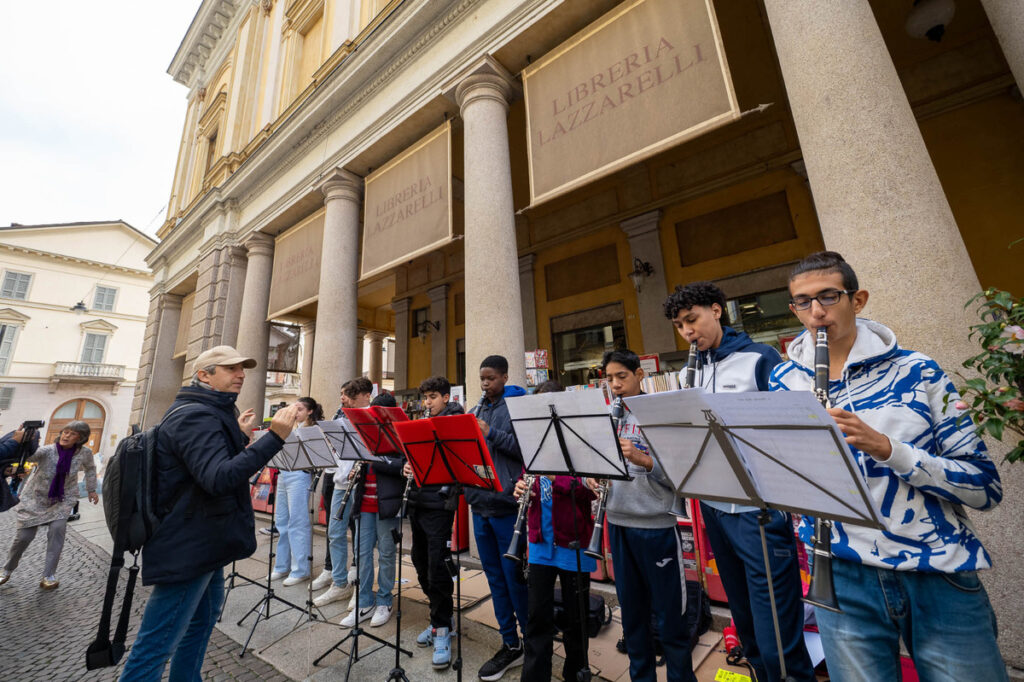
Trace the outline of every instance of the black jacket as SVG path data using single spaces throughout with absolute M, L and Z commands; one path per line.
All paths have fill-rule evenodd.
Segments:
M 523 469 L 523 457 L 513 429 L 505 398 L 525 395 L 525 389 L 514 385 L 506 385 L 504 393 L 495 404 L 485 399 L 477 412 L 477 417 L 488 423 L 490 430 L 486 440 L 497 476 L 501 484 L 503 492 L 497 493 L 475 488 L 467 488 L 465 493 L 467 501 L 472 507 L 473 512 L 483 517 L 496 517 L 516 514 L 518 506 L 513 495 L 514 484 L 521 476 Z
M 247 448 L 248 439 L 238 426 L 235 413 L 236 394 L 195 387 L 185 387 L 180 390 L 169 410 L 190 402 L 200 406 L 179 410 L 162 421 L 157 442 L 157 507 L 164 516 L 158 530 L 143 548 L 142 580 L 145 585 L 186 581 L 251 555 L 256 549 L 254 516 L 248 480 L 280 450 L 284 441 L 271 431 Z
M 385 456 L 386 462 L 374 462 L 370 464 L 376 476 L 378 509 L 378 518 L 387 519 L 396 517 L 399 513 L 406 480 L 402 472 L 405 461 L 404 457 L 391 457 Z M 360 478 L 356 488 L 353 492 L 353 512 L 359 512 L 365 488 L 365 472 Z
M 430 509 L 437 510 L 454 510 L 456 501 L 448 494 L 453 491 L 453 486 L 443 485 L 433 485 L 420 488 L 413 483 L 410 489 L 409 498 L 409 505 L 422 510 Z M 454 401 L 447 403 L 445 408 L 436 416 L 444 416 L 464 414 L 464 410 L 459 403 Z

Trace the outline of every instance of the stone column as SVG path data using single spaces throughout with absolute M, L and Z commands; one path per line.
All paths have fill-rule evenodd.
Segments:
M 443 284 L 427 291 L 430 301 L 428 317 L 429 321 L 439 324 L 439 328 L 430 333 L 431 352 L 431 375 L 447 376 L 447 305 L 449 285 Z
M 831 3 L 827 12 L 810 0 L 764 0 L 826 247 L 841 252 L 856 270 L 862 287 L 872 292 L 864 315 L 892 327 L 901 346 L 930 354 L 949 373 L 958 369 L 962 360 L 979 352 L 977 346 L 968 340 L 968 326 L 976 321 L 962 305 L 981 288 L 868 0 Z M 1008 663 L 1024 668 L 1024 611 L 1016 607 L 1024 577 L 1024 565 L 1018 559 L 1024 549 L 1018 530 L 1024 499 L 1008 493 L 1024 484 L 1024 472 L 1004 465 L 999 467 L 1007 493 L 1002 504 L 991 513 L 971 513 L 983 540 L 994 557 L 996 570 L 985 572 L 984 581 L 999 619 L 1001 652 Z M 992 17 L 1009 17 L 1011 12 L 993 12 Z M 988 2 L 987 7 L 1016 4 Z M 993 24 L 1003 26 L 1003 19 L 993 19 Z
M 464 123 L 465 193 L 465 290 L 467 369 L 472 376 L 485 356 L 495 354 L 505 355 L 509 363 L 509 382 L 525 386 L 523 314 L 514 213 L 507 123 L 506 119 L 514 84 L 512 77 L 493 60 L 487 60 L 476 73 L 465 78 L 456 87 L 455 94 Z M 470 381 L 467 390 L 470 404 L 478 400 L 479 386 Z
M 394 381 L 394 387 L 396 391 L 406 389 L 408 382 L 408 350 L 410 329 L 409 316 L 410 298 L 403 298 L 392 301 L 391 305 L 395 315 Z
M 239 328 L 237 347 L 241 354 L 256 359 L 257 366 L 246 371 L 245 381 L 236 403 L 240 410 L 254 409 L 256 413 L 256 424 L 262 423 L 266 389 L 267 360 L 270 328 L 267 320 L 274 250 L 274 239 L 268 235 L 256 231 L 245 243 L 248 256 Z
M 538 329 L 536 311 L 534 268 L 536 258 L 535 254 L 528 254 L 519 258 L 519 269 L 522 300 L 522 313 L 524 332 L 524 349 L 531 350 L 538 348 Z
M 364 367 L 366 364 L 364 355 L 365 351 L 365 338 L 367 333 L 366 329 L 359 327 L 356 331 L 356 348 L 357 348 L 355 373 L 352 378 L 363 375 L 364 371 Z
M 631 263 L 635 258 L 652 265 L 653 274 L 644 278 L 637 292 L 638 311 L 643 341 L 643 352 L 648 353 L 672 352 L 676 350 L 675 338 L 676 334 L 672 325 L 664 316 L 662 307 L 668 290 L 664 269 L 662 252 L 659 233 L 660 210 L 655 210 L 621 222 L 620 227 L 627 236 L 630 245 Z
M 180 364 L 172 359 L 177 332 L 181 314 L 182 296 L 171 294 L 162 294 L 155 298 L 155 331 L 146 359 L 148 366 L 145 387 L 144 408 L 141 420 L 142 427 L 147 428 L 159 422 L 163 415 L 174 399 L 182 383 Z
M 333 404 L 339 397 L 341 384 L 357 375 L 357 347 L 355 333 L 358 318 L 357 305 L 359 267 L 358 262 L 362 178 L 340 168 L 334 170 L 321 185 L 326 207 L 323 239 L 322 262 L 331 264 L 321 268 L 318 308 L 316 321 L 311 389 L 311 395 L 323 404 Z
M 1024 91 L 1024 4 L 1018 1 L 998 0 L 981 0 L 982 5 L 989 19 L 991 25 L 1020 90 Z
M 368 377 L 372 383 L 376 383 L 380 386 L 383 379 L 383 339 L 387 336 L 385 333 L 377 331 L 368 331 L 365 335 L 365 340 L 369 342 L 369 366 Z
M 313 362 L 315 335 L 315 320 L 306 322 L 301 325 L 302 337 L 302 363 L 300 381 L 300 390 L 303 396 L 310 396 L 311 386 L 311 380 L 313 369 Z M 319 398 L 318 401 L 323 402 Z

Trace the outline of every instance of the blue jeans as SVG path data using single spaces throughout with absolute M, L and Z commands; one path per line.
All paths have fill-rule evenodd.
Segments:
M 201 680 L 200 672 L 210 636 L 219 615 L 224 596 L 224 576 L 221 568 L 188 581 L 155 585 L 149 599 L 136 637 L 120 678 L 124 682 L 159 682 L 169 657 L 170 663 L 169 682 L 192 682 Z
M 329 547 L 332 566 L 331 570 L 334 586 L 345 587 L 348 583 L 348 555 L 347 532 L 354 498 L 349 497 L 341 520 L 337 519 L 346 490 L 336 489 L 331 499 L 331 506 L 329 514 L 327 535 L 329 540 Z
M 312 534 L 308 507 L 311 482 L 310 473 L 302 471 L 281 471 L 278 478 L 274 520 L 279 533 L 274 571 L 298 578 L 308 577 L 310 572 L 308 558 L 311 552 Z
M 503 642 L 512 647 L 519 646 L 519 633 L 516 625 L 525 635 L 528 615 L 528 587 L 519 580 L 519 569 L 515 562 L 502 556 L 511 543 L 516 515 L 485 517 L 472 513 L 475 540 L 481 563 L 491 591 L 492 604 Z
M 759 511 L 728 513 L 701 503 L 707 534 L 729 602 L 729 607 L 747 659 L 755 669 L 758 681 L 779 682 L 780 672 L 771 605 L 760 537 Z M 813 682 L 815 678 L 812 664 L 803 639 L 804 613 L 796 547 L 790 514 L 772 510 L 765 532 L 785 661 L 788 675 L 799 682 Z
M 359 527 L 359 591 L 358 606 L 363 609 L 372 606 L 391 606 L 393 597 L 392 592 L 395 583 L 396 565 L 396 545 L 391 531 L 398 528 L 399 518 L 379 519 L 377 512 L 360 512 Z M 373 592 L 373 550 L 376 545 L 378 555 L 377 588 L 376 601 Z
M 996 642 L 996 620 L 987 595 L 975 570 L 949 574 L 887 570 L 833 558 L 832 563 L 836 594 L 842 614 L 837 614 L 821 609 L 815 609 L 830 677 L 835 682 L 899 680 L 899 640 L 902 636 L 922 682 L 950 682 L 966 680 L 1005 681 L 1008 676 Z

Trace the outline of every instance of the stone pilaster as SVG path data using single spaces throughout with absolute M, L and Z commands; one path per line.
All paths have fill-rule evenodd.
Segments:
M 356 363 L 355 374 L 351 378 L 364 375 L 364 367 L 366 366 L 365 351 L 365 337 L 368 331 L 361 327 L 357 327 L 356 332 Z
M 215 244 L 204 250 L 200 256 L 197 282 L 186 357 L 187 366 L 204 350 L 222 344 L 234 345 L 237 341 L 238 324 L 241 311 L 241 295 L 244 283 L 245 252 L 242 247 L 234 245 L 219 245 Z
M 174 345 L 181 314 L 182 296 L 164 293 L 152 296 L 141 357 L 139 375 L 134 398 L 130 423 L 140 425 L 145 428 L 157 423 L 173 401 L 178 389 L 181 385 L 182 360 L 173 360 Z
M 980 0 L 989 20 L 1020 90 L 1024 91 L 1024 3 L 1011 0 Z
M 483 358 L 494 353 L 505 356 L 509 363 L 509 382 L 525 386 L 523 313 L 513 201 L 507 121 L 508 104 L 516 86 L 512 78 L 497 62 L 487 58 L 474 73 L 464 78 L 454 90 L 464 124 L 465 190 L 465 291 L 467 370 L 473 375 Z M 468 382 L 468 401 L 475 402 L 479 394 L 477 382 Z
M 532 350 L 538 348 L 538 330 L 536 310 L 535 285 L 534 275 L 536 258 L 535 254 L 528 254 L 519 258 L 519 269 L 522 300 L 522 312 L 524 335 L 524 350 Z
M 269 336 L 270 327 L 267 320 L 274 251 L 274 239 L 268 235 L 257 232 L 246 240 L 245 245 L 248 255 L 237 347 L 241 354 L 254 358 L 258 366 L 246 371 L 245 381 L 236 404 L 240 410 L 255 409 L 257 424 L 262 422 L 265 401 Z
M 660 210 L 655 210 L 627 220 L 620 223 L 620 227 L 627 236 L 630 245 L 631 261 L 639 260 L 651 264 L 654 273 L 643 278 L 636 292 L 644 352 L 650 354 L 676 351 L 674 327 L 665 319 L 662 306 L 667 294 L 667 284 L 665 276 L 659 232 Z
M 862 287 L 872 293 L 864 314 L 893 328 L 901 345 L 933 356 L 948 373 L 957 370 L 962 360 L 979 351 L 968 339 L 968 327 L 975 321 L 963 305 L 981 287 L 868 0 L 852 0 L 831 4 L 827 12 L 810 0 L 764 0 L 826 247 L 841 252 L 856 270 Z M 1016 607 L 1024 577 L 1024 564 L 1018 560 L 1024 549 L 1019 530 L 1024 499 L 1008 492 L 1024 483 L 1024 471 L 1003 465 L 999 467 L 1007 494 L 994 512 L 971 514 L 996 566 L 983 578 L 999 619 L 1002 656 L 1013 665 L 1024 668 L 1024 611 Z
M 427 291 L 430 301 L 428 317 L 429 321 L 438 324 L 439 328 L 431 331 L 429 340 L 431 345 L 431 375 L 447 376 L 447 305 L 449 285 L 443 284 Z
M 358 261 L 361 195 L 363 182 L 361 178 L 338 167 L 319 186 L 325 198 L 325 220 L 323 238 L 322 261 L 330 265 L 321 268 L 318 308 L 315 332 L 311 395 L 321 402 L 329 405 L 339 397 L 341 384 L 358 375 L 356 332 L 358 317 L 357 301 L 359 269 Z
M 302 324 L 301 328 L 302 332 L 302 363 L 300 379 L 300 390 L 303 396 L 310 395 L 311 385 L 311 378 L 313 370 L 313 360 L 315 336 L 315 321 L 311 321 Z M 331 404 L 332 396 L 325 396 L 326 404 Z
M 394 384 L 395 390 L 404 390 L 408 384 L 408 350 L 410 334 L 409 308 L 410 304 L 410 298 L 403 298 L 392 301 L 391 305 L 395 315 Z
M 377 331 L 368 331 L 365 335 L 364 339 L 368 342 L 369 364 L 368 377 L 370 381 L 380 386 L 383 379 L 383 341 L 387 336 L 385 333 Z

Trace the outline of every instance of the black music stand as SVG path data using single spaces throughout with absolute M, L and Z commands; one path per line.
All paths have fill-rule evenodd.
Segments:
M 782 680 L 792 679 L 787 677 L 765 531 L 770 509 L 784 511 L 882 529 L 881 516 L 861 477 L 857 464 L 836 424 L 811 392 L 785 392 L 709 393 L 699 388 L 626 398 L 627 406 L 637 419 L 651 453 L 681 496 L 754 506 L 760 508 L 759 527 Z
M 492 492 L 502 492 L 501 484 L 495 472 L 493 462 L 475 416 L 471 414 L 461 414 L 396 423 L 396 431 L 405 449 L 417 485 L 453 485 L 456 499 L 461 495 L 464 487 L 480 488 Z M 453 563 L 449 554 L 447 562 L 456 586 L 455 606 L 456 624 L 456 658 L 451 667 L 456 671 L 458 682 L 462 681 L 461 558 L 457 552 Z M 459 504 L 455 512 L 454 527 L 459 528 Z
M 544 393 L 507 399 L 513 429 L 523 451 L 534 453 L 523 458 L 527 473 L 541 475 L 567 475 L 573 477 L 573 496 L 580 477 L 599 479 L 629 480 L 628 471 L 610 412 L 601 393 L 596 391 Z M 571 546 L 576 555 L 577 605 L 581 631 L 583 667 L 578 674 L 578 682 L 589 682 L 592 678 L 589 663 L 587 624 L 588 607 L 579 588 L 583 576 L 581 555 L 583 549 L 578 526 L 575 530 L 576 539 Z
M 376 411 L 390 409 L 377 407 L 361 409 L 344 408 L 345 417 L 329 422 L 318 423 L 327 441 L 331 445 L 338 460 L 359 461 L 367 463 L 386 461 L 386 455 L 390 453 L 401 453 L 401 445 L 390 426 L 392 419 L 382 419 Z M 356 539 L 354 550 L 357 572 L 353 585 L 356 596 L 354 624 L 352 630 L 312 662 L 314 666 L 349 640 L 352 640 L 345 677 L 346 682 L 349 678 L 353 663 L 359 660 L 359 636 L 366 637 L 378 643 L 377 647 L 364 654 L 369 655 L 385 647 L 393 647 L 396 651 L 396 661 L 402 652 L 411 657 L 413 652 L 401 648 L 397 640 L 394 644 L 363 630 L 359 617 L 359 597 L 361 560 L 360 543 L 361 516 L 356 515 Z M 359 481 L 353 479 L 345 492 L 341 508 L 342 515 L 350 495 Z
M 221 622 L 226 607 L 227 599 L 233 589 L 236 587 L 235 582 L 236 578 L 247 582 L 253 585 L 262 585 L 259 581 L 248 577 L 237 571 L 237 562 L 233 560 L 231 565 L 232 567 L 231 571 L 225 578 L 227 584 L 218 617 L 217 622 Z M 250 488 L 258 484 L 260 478 L 268 466 L 264 465 L 249 482 Z M 271 485 L 273 485 L 273 478 L 277 478 L 273 476 Z
M 314 522 L 315 512 L 313 501 L 317 487 L 324 470 L 338 465 L 334 451 L 318 425 L 296 428 L 286 440 L 279 455 L 274 458 L 278 458 L 293 470 L 299 471 L 306 470 L 313 472 L 311 484 L 307 491 L 307 501 L 311 528 Z M 307 594 L 306 607 L 292 628 L 262 648 L 261 653 L 295 632 L 301 627 L 317 622 L 330 623 L 330 621 L 314 603 L 312 586 L 313 564 L 312 542 L 311 541 L 307 562 L 311 579 L 307 583 Z

